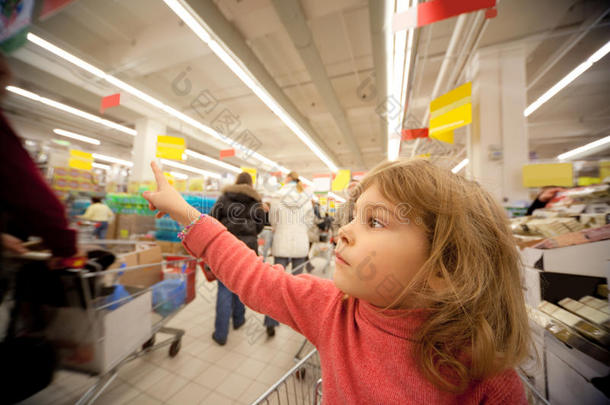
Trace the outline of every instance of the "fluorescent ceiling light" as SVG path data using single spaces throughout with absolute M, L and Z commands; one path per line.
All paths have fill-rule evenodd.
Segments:
M 165 159 L 160 159 L 161 163 L 164 165 L 188 171 L 202 175 L 219 179 L 222 177 L 219 173 L 212 172 L 197 168 L 177 162 Z
M 227 52 L 218 42 L 212 39 L 203 22 L 198 20 L 193 10 L 182 2 L 177 0 L 163 0 L 166 4 L 203 42 L 207 44 L 210 48 L 244 84 L 250 88 L 268 108 L 278 116 L 310 149 L 315 155 L 327 165 L 332 172 L 337 172 L 338 168 L 334 163 L 320 148 L 310 137 L 307 133 L 279 104 L 274 98 L 269 95 L 263 87 L 258 84 L 248 70 L 243 66 L 241 61 Z
M 178 172 L 174 171 L 170 171 L 170 173 L 172 176 L 183 180 L 188 178 L 188 175 Z
M 13 86 L 7 86 L 6 90 L 24 97 L 44 104 L 63 111 L 100 124 L 105 126 L 134 136 L 137 135 L 137 131 L 119 124 L 75 108 L 41 96 L 35 93 Z
M 133 162 L 113 157 L 100 154 L 96 153 L 93 153 L 93 158 L 95 159 L 118 164 L 130 167 L 133 167 Z
M 469 162 L 469 160 L 470 159 L 466 158 L 456 165 L 452 170 L 453 173 L 457 173 L 461 171 Z
M 60 129 L 54 129 L 53 132 L 61 136 L 63 136 L 74 139 L 84 142 L 96 145 L 100 145 L 101 143 L 99 140 L 92 138 L 87 137 L 83 135 L 78 134 L 68 131 Z
M 108 171 L 111 169 L 111 166 L 103 164 L 97 163 L 93 162 L 95 163 L 92 163 L 92 167 L 98 168 L 101 169 Z
M 107 74 L 100 69 L 88 63 L 64 50 L 41 38 L 29 32 L 26 39 L 67 61 L 102 79 L 128 93 L 193 127 L 229 145 L 236 146 L 257 159 L 273 167 L 278 167 L 277 163 L 241 145 L 229 141 L 215 130 L 209 126 L 205 125 L 142 91 L 130 85 L 111 75 Z M 195 33 L 203 39 L 202 35 L 208 35 L 201 26 L 193 22 L 193 17 L 182 6 L 178 6 L 178 11 L 172 8 L 177 15 L 195 31 L 191 25 L 201 27 L 200 31 Z
M 391 103 L 394 99 L 399 102 L 400 112 L 388 117 L 387 150 L 388 160 L 393 161 L 397 159 L 400 151 L 401 137 L 401 131 L 403 126 L 404 110 L 407 101 L 408 87 L 410 72 L 410 63 L 412 52 L 414 37 L 414 29 L 399 31 L 393 34 L 389 33 L 388 41 L 392 41 L 393 51 L 390 55 L 387 65 L 390 71 L 387 75 L 387 92 L 388 98 L 386 102 Z M 395 13 L 400 13 L 417 4 L 417 0 L 397 0 Z M 389 22 L 391 26 L 391 19 L 393 15 L 391 13 Z
M 30 140 L 26 140 L 25 143 L 26 145 L 31 147 L 36 145 L 36 143 L 35 142 Z
M 601 59 L 610 52 L 610 41 L 593 54 L 585 61 L 579 65 L 543 94 L 535 101 L 526 108 L 523 113 L 526 118 L 541 106 L 567 86 L 593 65 L 593 64 Z
M 189 149 L 184 152 L 187 156 L 207 162 L 218 166 L 226 169 L 235 173 L 241 173 L 241 169 L 237 167 L 199 153 Z
M 589 153 L 593 153 L 592 150 L 600 146 L 610 143 L 610 135 L 605 137 L 569 151 L 559 155 L 556 157 L 560 160 L 567 160 L 577 156 Z

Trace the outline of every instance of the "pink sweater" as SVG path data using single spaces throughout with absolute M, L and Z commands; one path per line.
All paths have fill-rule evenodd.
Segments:
M 378 313 L 378 309 L 366 302 L 356 299 L 342 299 L 343 293 L 330 281 L 304 274 L 295 276 L 285 273 L 283 267 L 266 265 L 253 251 L 227 231 L 225 227 L 213 218 L 207 216 L 191 229 L 184 241 L 184 245 L 193 256 L 202 257 L 222 282 L 248 306 L 258 312 L 266 314 L 304 335 L 318 350 L 321 359 L 324 403 L 329 404 L 527 404 L 521 382 L 514 370 L 509 370 L 481 382 L 472 384 L 465 393 L 459 396 L 439 390 L 420 373 L 411 353 L 413 344 L 409 339 L 423 320 L 422 310 L 401 311 L 402 317 L 389 318 Z M 397 311 L 385 311 L 391 315 Z

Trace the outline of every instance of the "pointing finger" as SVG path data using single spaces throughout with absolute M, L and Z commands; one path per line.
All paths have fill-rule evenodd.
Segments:
M 157 184 L 158 190 L 160 190 L 165 188 L 170 185 L 169 184 L 165 176 L 155 161 L 151 162 L 151 167 L 153 171 L 155 179 Z

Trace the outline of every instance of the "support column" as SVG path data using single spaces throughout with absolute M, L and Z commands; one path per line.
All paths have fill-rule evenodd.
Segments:
M 166 135 L 166 126 L 163 124 L 150 118 L 145 117 L 137 120 L 135 126 L 138 133 L 135 139 L 133 147 L 133 161 L 134 165 L 131 171 L 131 176 L 130 181 L 144 181 L 155 180 L 150 166 L 150 162 L 155 159 L 156 151 L 156 147 L 157 135 Z
M 522 186 L 522 166 L 528 163 L 528 138 L 526 120 L 522 113 L 526 107 L 526 50 L 523 45 L 506 48 L 496 48 L 477 52 L 469 67 L 469 76 L 472 81 L 473 122 L 468 131 L 467 149 L 469 161 L 467 176 L 478 181 L 501 202 L 506 201 L 528 200 L 528 190 Z

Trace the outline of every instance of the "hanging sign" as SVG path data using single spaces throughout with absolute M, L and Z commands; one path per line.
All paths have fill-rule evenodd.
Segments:
M 572 163 L 553 163 L 551 164 L 529 164 L 523 166 L 522 171 L 523 187 L 532 187 L 557 186 L 570 187 L 574 184 Z
M 92 170 L 93 157 L 91 153 L 84 152 L 79 150 L 70 150 L 69 167 L 77 169 L 86 170 Z
M 345 189 L 348 185 L 351 179 L 351 174 L 350 170 L 339 170 L 335 178 L 332 182 L 332 191 L 341 191 Z
M 185 151 L 186 147 L 184 138 L 161 135 L 157 136 L 157 144 L 156 157 L 167 159 L 178 160 L 183 160 L 183 155 Z
M 235 156 L 235 149 L 231 148 L 233 149 L 221 150 L 220 153 L 220 159 L 224 159 L 223 158 Z
M 104 113 L 106 109 L 119 105 L 120 105 L 120 93 L 117 93 L 103 98 L 102 97 L 100 109 L 100 113 Z
M 495 7 L 496 0 L 434 0 L 425 2 L 419 4 L 393 16 L 393 21 L 392 28 L 394 32 L 420 27 L 426 25 L 462 14 L 484 9 Z
M 331 175 L 329 174 L 316 174 L 314 175 L 313 176 L 313 191 L 316 192 L 326 192 L 330 191 L 331 187 Z
M 450 139 L 449 143 L 453 143 L 453 134 L 450 136 L 441 136 L 441 134 L 472 123 L 471 86 L 470 81 L 445 94 L 430 102 L 430 114 L 429 137 L 441 140 L 445 142 Z
M 417 129 L 403 129 L 402 132 L 402 139 L 403 141 L 416 139 L 417 138 L 427 138 L 429 135 L 429 129 L 427 128 L 419 128 Z

